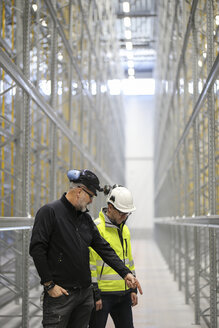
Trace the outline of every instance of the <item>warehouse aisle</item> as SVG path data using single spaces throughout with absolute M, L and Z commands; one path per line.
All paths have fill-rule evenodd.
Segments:
M 139 297 L 139 305 L 133 308 L 134 320 L 134 328 L 190 328 L 201 327 L 198 325 L 194 325 L 194 316 L 193 311 L 190 305 L 186 305 L 184 299 L 184 294 L 178 290 L 177 283 L 173 281 L 173 277 L 169 270 L 155 242 L 150 238 L 144 240 L 140 239 L 132 241 L 133 257 L 134 255 L 137 276 L 143 289 L 144 294 Z M 113 328 L 112 319 L 108 320 L 107 328 Z
M 169 270 L 156 244 L 150 237 L 146 239 L 138 239 L 132 241 L 133 257 L 134 255 L 137 276 L 141 284 L 144 294 L 139 296 L 139 305 L 133 308 L 134 320 L 134 328 L 190 328 L 201 327 L 198 325 L 194 325 L 194 317 L 192 308 L 184 303 L 184 294 L 178 291 L 177 283 L 173 281 L 173 277 Z M 14 302 L 1 309 L 0 314 L 4 315 L 4 317 L 0 319 L 0 328 L 16 328 L 21 327 L 20 319 L 18 317 L 21 310 L 21 303 L 17 304 Z M 37 309 L 30 303 L 30 328 L 41 328 L 41 310 L 36 313 Z M 39 303 L 41 288 L 31 290 L 31 301 L 35 300 Z M 115 328 L 110 317 L 107 324 L 107 328 Z

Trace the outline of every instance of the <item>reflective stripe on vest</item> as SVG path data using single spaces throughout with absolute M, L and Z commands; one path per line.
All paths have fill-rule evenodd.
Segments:
M 103 263 L 104 263 L 104 267 L 110 267 L 107 263 L 103 262 L 103 260 L 97 260 L 96 263 L 96 265 L 102 267 Z M 125 260 L 125 265 L 128 266 L 133 266 L 134 262 L 133 264 L 133 259 L 131 262 L 127 257 Z M 95 266 L 91 266 L 89 267 L 94 267 L 95 270 Z M 124 259 L 123 262 L 124 264 Z
M 109 280 L 118 280 L 116 281 L 121 280 L 123 281 L 123 279 L 120 275 L 116 274 L 111 274 L 107 275 L 102 275 L 101 280 L 106 280 L 104 281 Z M 100 279 L 99 275 L 97 278 Z

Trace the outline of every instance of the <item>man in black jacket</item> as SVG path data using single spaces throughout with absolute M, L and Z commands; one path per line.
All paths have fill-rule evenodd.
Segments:
M 124 278 L 128 286 L 132 288 L 137 287 L 142 294 L 141 287 L 137 279 L 133 276 L 131 272 L 117 256 L 110 246 L 100 235 L 92 219 L 88 213 L 87 207 L 92 201 L 93 197 L 97 195 L 96 190 L 101 191 L 98 178 L 95 174 L 88 170 L 69 170 L 68 177 L 70 181 L 70 189 L 60 199 L 45 205 L 37 212 L 33 229 L 30 246 L 30 254 L 33 258 L 37 270 L 44 288 L 43 315 L 43 327 L 53 327 L 64 328 L 62 327 L 86 328 L 88 324 L 91 311 L 93 307 L 93 292 L 91 282 L 91 275 L 89 267 L 89 252 L 88 247 L 90 246 L 102 257 L 105 262 L 118 272 L 121 277 Z

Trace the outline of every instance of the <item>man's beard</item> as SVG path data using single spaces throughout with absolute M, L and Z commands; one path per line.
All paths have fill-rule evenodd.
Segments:
M 87 209 L 87 204 L 80 204 L 77 206 L 77 210 L 83 212 L 85 212 Z
M 87 206 L 83 206 L 80 211 L 83 212 L 85 212 L 87 210 Z

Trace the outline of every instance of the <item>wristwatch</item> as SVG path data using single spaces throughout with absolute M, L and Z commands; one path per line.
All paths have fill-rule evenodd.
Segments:
M 55 285 L 55 284 L 52 280 L 48 285 L 44 285 L 44 290 L 47 292 L 52 289 Z

